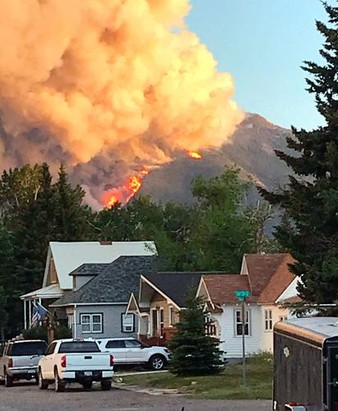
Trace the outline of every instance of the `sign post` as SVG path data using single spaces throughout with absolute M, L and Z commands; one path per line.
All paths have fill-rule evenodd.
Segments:
M 241 312 L 242 334 L 242 361 L 243 381 L 243 385 L 245 390 L 246 388 L 246 369 L 245 344 L 245 331 L 246 319 L 245 304 L 245 300 L 249 297 L 250 293 L 250 291 L 246 290 L 238 290 L 234 292 L 234 293 L 241 303 Z

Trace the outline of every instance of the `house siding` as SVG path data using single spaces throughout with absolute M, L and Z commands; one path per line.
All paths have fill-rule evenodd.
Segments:
M 235 329 L 235 311 L 241 309 L 241 305 L 222 306 L 223 312 L 220 314 L 213 314 L 213 318 L 218 322 L 219 327 L 220 349 L 225 352 L 225 357 L 229 359 L 232 358 L 242 358 L 242 336 L 236 336 Z M 260 351 L 261 322 L 260 307 L 255 305 L 251 305 L 246 307 L 250 314 L 250 328 L 249 335 L 245 335 L 245 351 L 247 355 Z
M 267 305 L 259 306 L 255 304 L 250 304 L 245 307 L 250 312 L 250 326 L 249 335 L 245 335 L 245 349 L 246 355 L 251 355 L 263 351 L 273 351 L 273 329 L 269 330 L 265 330 L 265 310 L 271 310 L 272 316 L 272 329 L 276 322 L 280 320 L 280 317 L 286 317 L 290 318 L 290 314 L 288 309 L 283 309 L 274 305 Z M 242 358 L 242 337 L 236 335 L 235 324 L 235 311 L 241 309 L 241 305 L 239 305 L 222 306 L 223 312 L 219 314 L 214 313 L 211 317 L 217 322 L 218 334 L 220 341 L 220 349 L 226 353 L 225 358 Z
M 125 311 L 127 306 L 125 303 L 120 305 L 82 305 L 76 307 L 76 327 L 72 326 L 73 334 L 73 338 L 94 338 L 96 339 L 113 337 L 136 337 L 137 333 L 137 329 L 138 323 L 136 318 L 135 321 L 135 331 L 126 333 L 122 332 L 121 325 L 121 316 Z M 81 314 L 96 314 L 94 313 L 103 314 L 103 326 L 102 333 L 82 333 L 81 329 L 80 318 Z M 73 308 L 66 311 L 68 315 L 72 315 L 74 313 Z M 76 331 L 76 336 L 75 333 L 75 329 Z
M 280 317 L 286 317 L 290 318 L 289 309 L 284 309 L 278 306 L 274 305 L 261 305 L 261 316 L 262 338 L 260 351 L 266 351 L 273 352 L 273 329 L 269 330 L 265 329 L 265 310 L 271 310 L 272 314 L 272 329 L 276 322 L 280 321 Z
M 85 276 L 83 275 L 81 276 L 74 276 L 73 283 L 73 290 L 77 290 L 90 281 L 93 277 L 92 275 Z

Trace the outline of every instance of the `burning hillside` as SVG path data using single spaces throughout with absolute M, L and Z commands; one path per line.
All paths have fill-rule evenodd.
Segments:
M 20 166 L 27 162 L 48 162 L 55 170 L 61 161 L 68 165 L 73 180 L 85 186 L 89 198 L 96 199 L 101 204 L 108 204 L 102 192 L 108 184 L 117 190 L 132 185 L 131 192 L 137 191 L 141 180 L 137 171 L 144 166 L 149 170 L 173 159 L 176 153 L 189 147 L 192 153 L 211 146 L 219 146 L 232 134 L 243 115 L 232 100 L 233 84 L 230 74 L 217 72 L 217 64 L 212 55 L 193 33 L 189 32 L 183 20 L 191 8 L 188 0 L 13 0 L 0 0 L 0 39 L 2 46 L 0 64 L 0 160 L 3 168 Z

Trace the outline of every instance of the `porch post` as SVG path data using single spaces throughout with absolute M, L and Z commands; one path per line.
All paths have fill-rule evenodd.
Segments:
M 24 328 L 26 331 L 27 327 L 27 309 L 26 304 L 27 302 L 24 298 L 23 302 L 24 308 Z
M 76 304 L 74 304 L 74 309 L 73 314 L 74 322 L 73 335 L 74 333 L 73 338 L 75 338 L 76 340 L 77 336 L 77 317 L 76 308 Z
M 32 300 L 29 300 L 29 321 L 28 319 L 29 328 L 31 327 L 32 315 Z

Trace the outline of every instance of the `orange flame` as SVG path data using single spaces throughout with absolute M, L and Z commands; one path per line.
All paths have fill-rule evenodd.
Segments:
M 191 158 L 193 159 L 197 159 L 197 160 L 202 158 L 202 155 L 199 153 L 195 151 L 187 151 L 187 155 Z
M 104 206 L 109 208 L 113 206 L 117 203 L 125 204 L 138 192 L 142 185 L 142 179 L 138 175 L 134 175 L 129 178 L 125 184 L 117 188 L 112 188 L 114 189 L 109 190 L 104 194 L 102 199 Z M 139 172 L 143 175 L 148 174 L 148 170 L 142 170 Z

